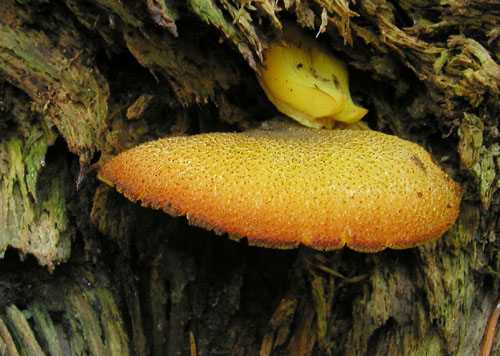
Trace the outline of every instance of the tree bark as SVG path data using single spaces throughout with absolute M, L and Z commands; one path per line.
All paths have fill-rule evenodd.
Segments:
M 3 0 L 0 5 L 0 244 L 0 355 L 434 355 L 478 355 L 489 317 L 499 300 L 500 202 L 499 88 L 500 80 L 500 2 L 348 0 L 241 1 L 237 0 L 89 0 L 83 1 Z M 365 120 L 372 129 L 390 133 L 421 144 L 449 174 L 466 188 L 459 217 L 453 228 L 437 241 L 412 249 L 365 254 L 345 249 L 325 253 L 301 247 L 296 250 L 275 250 L 253 247 L 187 224 L 186 218 L 174 218 L 132 203 L 95 178 L 100 163 L 123 150 L 157 137 L 218 131 L 242 131 L 278 115 L 259 85 L 255 74 L 269 43 L 279 37 L 283 18 L 294 21 L 348 65 L 352 98 L 370 111 Z M 491 355 L 498 354 L 500 337 L 496 331 Z

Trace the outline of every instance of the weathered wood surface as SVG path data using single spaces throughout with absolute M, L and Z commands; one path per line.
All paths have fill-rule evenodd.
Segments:
M 297 355 L 477 355 L 489 315 L 499 297 L 499 165 L 500 1 L 331 1 L 147 0 L 142 2 L 111 0 L 20 1 L 4 0 L 0 4 L 0 244 L 0 346 L 0 355 Z M 175 219 L 132 203 L 95 180 L 95 163 L 141 142 L 166 135 L 228 130 L 244 130 L 276 115 L 254 76 L 268 43 L 279 35 L 281 19 L 296 21 L 350 66 L 352 97 L 370 111 L 366 120 L 371 127 L 422 144 L 442 167 L 467 189 L 457 224 L 437 242 L 409 250 L 364 254 L 343 250 L 325 253 L 304 249 L 281 251 L 250 247 L 187 225 L 185 219 Z M 498 336 L 492 354 L 499 353 Z

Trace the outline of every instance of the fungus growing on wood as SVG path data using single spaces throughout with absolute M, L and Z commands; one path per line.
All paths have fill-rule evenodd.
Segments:
M 146 143 L 120 154 L 103 165 L 98 177 L 133 201 L 141 201 L 142 205 L 162 210 L 173 216 L 186 215 L 190 223 L 219 233 L 228 233 L 231 238 L 238 240 L 246 237 L 249 244 L 274 248 L 293 248 L 301 244 L 322 250 L 338 249 L 346 245 L 358 251 L 373 252 L 388 248 L 400 249 L 412 247 L 436 239 L 452 226 L 458 214 L 463 189 L 435 164 L 429 154 L 418 145 L 392 136 L 373 131 L 357 130 L 318 130 L 294 127 L 280 130 L 257 129 L 241 133 L 213 133 L 179 137 L 170 137 Z
M 268 98 L 281 112 L 306 126 L 316 128 L 332 128 L 336 121 L 351 124 L 361 119 L 369 111 L 354 104 L 349 91 L 348 74 L 344 63 L 330 54 L 314 40 L 303 34 L 298 28 L 291 24 L 284 24 L 281 41 L 273 42 L 265 53 L 265 59 L 263 65 L 259 68 L 258 79 Z

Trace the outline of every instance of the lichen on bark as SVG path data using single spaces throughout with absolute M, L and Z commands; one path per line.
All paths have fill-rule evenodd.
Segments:
M 2 258 L 8 245 L 15 248 L 23 255 L 31 254 L 35 256 L 41 265 L 46 265 L 51 271 L 58 262 L 65 261 L 69 257 L 73 230 L 68 220 L 66 205 L 66 193 L 67 175 L 64 164 L 60 159 L 55 165 L 44 170 L 47 148 L 54 143 L 56 135 L 49 130 L 43 128 L 41 124 L 33 124 L 29 130 L 29 137 L 24 138 L 16 132 L 7 135 L 0 142 L 0 212 L 0 254 Z

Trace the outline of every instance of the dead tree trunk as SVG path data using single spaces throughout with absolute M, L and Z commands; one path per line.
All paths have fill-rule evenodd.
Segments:
M 499 165 L 500 1 L 330 1 L 148 0 L 144 1 L 98 0 L 27 1 L 1 0 L 0 29 L 0 258 L 0 355 L 432 355 L 478 355 L 488 318 L 499 297 Z M 370 128 L 394 134 L 424 146 L 441 166 L 467 189 L 457 224 L 438 241 L 408 250 L 364 254 L 345 249 L 325 253 L 304 248 L 285 251 L 251 247 L 188 225 L 185 218 L 175 218 L 133 204 L 94 178 L 100 161 L 139 143 L 163 136 L 204 132 L 245 130 L 277 115 L 254 76 L 268 43 L 279 36 L 282 19 L 296 22 L 349 66 L 352 97 L 370 110 L 366 120 Z M 493 354 L 498 353 L 500 336 L 494 338 Z

